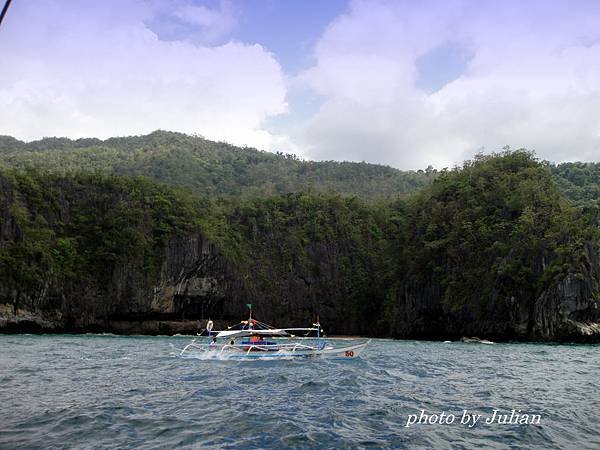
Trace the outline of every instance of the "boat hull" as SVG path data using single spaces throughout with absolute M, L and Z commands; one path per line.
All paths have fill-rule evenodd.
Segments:
M 203 359 L 247 360 L 252 359 L 290 359 L 313 358 L 342 359 L 351 359 L 359 357 L 364 351 L 370 341 L 366 341 L 361 343 L 339 347 L 326 346 L 322 348 L 310 348 L 306 346 L 298 347 L 287 346 L 278 349 L 266 348 L 258 346 L 249 347 L 231 346 L 189 345 L 181 351 L 180 355 L 190 357 L 199 357 Z

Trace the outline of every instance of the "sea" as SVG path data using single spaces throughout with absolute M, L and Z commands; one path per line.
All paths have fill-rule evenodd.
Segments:
M 188 336 L 161 337 L 98 335 L 0 335 L 0 448 L 142 448 L 155 449 L 188 448 L 259 448 L 274 449 L 297 448 L 333 449 L 348 448 L 535 448 L 600 449 L 600 346 L 515 343 L 484 344 L 373 339 L 362 357 L 335 361 L 323 359 L 246 361 L 210 360 L 179 356 L 179 351 L 191 340 Z M 354 342 L 346 339 L 335 344 Z

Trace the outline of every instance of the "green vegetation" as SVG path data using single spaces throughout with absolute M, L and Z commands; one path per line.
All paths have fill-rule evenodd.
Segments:
M 598 206 L 600 199 L 600 163 L 592 163 L 574 162 L 572 163 L 564 163 L 557 165 L 550 165 L 549 167 L 552 174 L 560 189 L 574 204 L 582 206 Z
M 292 192 L 333 192 L 345 195 L 356 195 L 366 199 L 395 197 L 401 194 L 415 191 L 430 183 L 436 176 L 436 170 L 402 172 L 391 167 L 372 164 L 328 161 L 323 162 L 303 161 L 294 155 L 265 152 L 250 148 L 241 148 L 178 133 L 158 131 L 146 136 L 112 138 L 105 141 L 94 139 L 71 140 L 64 138 L 49 138 L 25 144 L 10 137 L 0 137 L 0 164 L 23 169 L 28 168 L 42 169 L 57 173 L 95 172 L 123 176 L 145 176 L 167 184 L 186 187 L 199 194 L 244 197 L 275 195 Z
M 192 233 L 198 229 L 202 217 L 200 204 L 185 191 L 165 187 L 142 177 L 133 178 L 111 177 L 84 174 L 67 176 L 29 171 L 4 170 L 0 174 L 2 189 L 0 227 L 3 238 L 0 248 L 0 283 L 4 290 L 39 294 L 45 290 L 51 282 L 58 282 L 67 293 L 88 283 L 88 289 L 104 290 L 117 265 L 127 263 L 140 264 L 147 277 L 157 278 L 163 248 L 170 237 Z
M 579 276 L 593 265 L 585 248 L 598 242 L 594 187 L 598 166 L 589 164 L 553 165 L 538 162 L 530 153 L 520 150 L 478 157 L 459 168 L 439 172 L 403 173 L 387 167 L 364 164 L 303 162 L 294 157 L 238 148 L 173 133 L 161 133 L 135 138 L 88 140 L 46 139 L 29 145 L 8 139 L 0 140 L 1 161 L 12 168 L 0 169 L 0 303 L 19 304 L 20 298 L 43 299 L 75 315 L 81 304 L 92 301 L 105 315 L 115 310 L 136 311 L 160 280 L 166 247 L 177 238 L 194 235 L 208 237 L 228 267 L 227 294 L 261 306 L 268 317 L 286 325 L 316 313 L 340 332 L 403 335 L 413 324 L 452 316 L 454 321 L 506 321 L 518 304 L 529 313 L 528 331 L 533 330 L 533 302 L 570 273 Z M 139 304 L 114 305 L 115 289 L 120 289 L 119 298 L 135 298 Z M 398 195 L 425 186 L 411 195 Z M 571 202 L 560 192 L 569 192 Z
M 332 193 L 351 196 L 355 195 L 366 200 L 389 199 L 415 192 L 429 185 L 440 173 L 430 166 L 426 170 L 404 171 L 376 164 L 328 161 L 303 161 L 295 155 L 279 153 L 275 154 L 245 147 L 241 148 L 221 142 L 213 142 L 200 137 L 165 131 L 156 131 L 148 135 L 108 139 L 104 141 L 92 138 L 73 140 L 66 138 L 46 138 L 28 143 L 6 136 L 0 136 L 0 166 L 44 170 L 64 174 L 86 172 L 123 176 L 144 176 L 170 185 L 186 187 L 199 194 L 252 198 L 293 192 Z M 580 162 L 556 164 L 544 162 L 563 195 L 577 206 L 595 206 L 600 198 L 600 163 L 584 163 Z
M 408 207 L 401 205 L 399 209 L 405 213 L 402 227 L 404 234 L 400 242 L 404 251 L 404 267 L 409 267 L 413 278 L 440 285 L 444 301 L 456 310 L 466 305 L 470 308 L 491 308 L 490 300 L 502 301 L 511 297 L 525 297 L 533 300 L 559 276 L 564 276 L 574 263 L 574 259 L 581 253 L 584 240 L 591 238 L 592 229 L 587 227 L 581 215 L 564 200 L 545 167 L 523 150 L 495 156 L 479 156 L 473 161 L 466 162 L 463 167 L 443 174 L 430 187 L 412 198 Z
M 305 311 L 304 318 L 317 313 L 330 322 L 343 320 L 348 330 L 365 333 L 372 330 L 380 316 L 379 308 L 386 293 L 387 278 L 391 266 L 390 241 L 387 235 L 387 208 L 368 204 L 357 198 L 348 198 L 337 195 L 296 193 L 241 202 L 229 212 L 230 238 L 235 239 L 235 259 L 247 275 L 247 284 L 256 297 L 267 303 L 287 321 L 288 307 L 281 304 L 287 301 L 294 303 Z

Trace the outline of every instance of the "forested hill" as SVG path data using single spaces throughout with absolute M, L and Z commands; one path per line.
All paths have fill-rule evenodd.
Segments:
M 312 161 L 302 160 L 295 155 L 267 152 L 245 147 L 241 148 L 222 142 L 214 142 L 200 137 L 165 131 L 156 131 L 148 135 L 112 138 L 105 140 L 90 138 L 73 140 L 66 138 L 47 138 L 27 143 L 8 136 L 0 136 L 0 165 L 25 169 L 43 169 L 58 174 L 92 172 L 108 175 L 145 176 L 170 185 L 187 187 L 200 194 L 250 197 L 267 196 L 295 192 L 333 192 L 343 195 L 355 195 L 367 200 L 396 198 L 400 195 L 415 192 L 430 184 L 441 173 L 431 167 L 424 170 L 403 171 L 387 166 L 362 162 Z M 596 205 L 600 196 L 600 163 L 574 162 L 558 164 L 545 163 L 562 193 L 575 205 Z
M 365 199 L 388 198 L 415 191 L 429 184 L 437 175 L 436 170 L 402 171 L 386 166 L 376 164 L 328 161 L 319 162 L 302 160 L 294 155 L 261 151 L 251 148 L 241 148 L 175 132 L 156 131 L 148 135 L 106 139 L 87 139 L 47 138 L 37 141 L 26 143 L 7 136 L 0 136 L 0 163 L 11 167 L 45 169 L 55 173 L 84 172 L 96 172 L 105 174 L 134 176 L 143 175 L 171 185 L 187 187 L 200 194 L 254 197 L 295 192 L 334 192 L 344 195 L 355 195 Z

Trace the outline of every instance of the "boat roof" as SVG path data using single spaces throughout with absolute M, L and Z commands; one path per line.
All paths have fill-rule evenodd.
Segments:
M 320 330 L 320 323 L 314 323 L 312 327 L 290 328 L 278 328 L 255 319 L 249 316 L 248 320 L 244 320 L 240 322 L 237 325 L 229 327 L 225 330 L 218 331 L 214 331 L 213 334 L 216 338 L 240 337 L 257 335 L 262 336 L 294 337 L 295 332 L 307 332 Z
M 316 328 L 288 328 L 284 329 L 254 329 L 232 330 L 227 330 L 219 331 L 216 335 L 217 338 L 228 337 L 240 337 L 256 335 L 265 336 L 294 336 L 291 332 L 298 331 L 316 331 Z
M 289 334 L 285 331 L 280 329 L 248 329 L 244 330 L 229 330 L 219 331 L 215 337 L 225 337 L 248 336 L 252 335 L 275 336 L 286 336 Z

